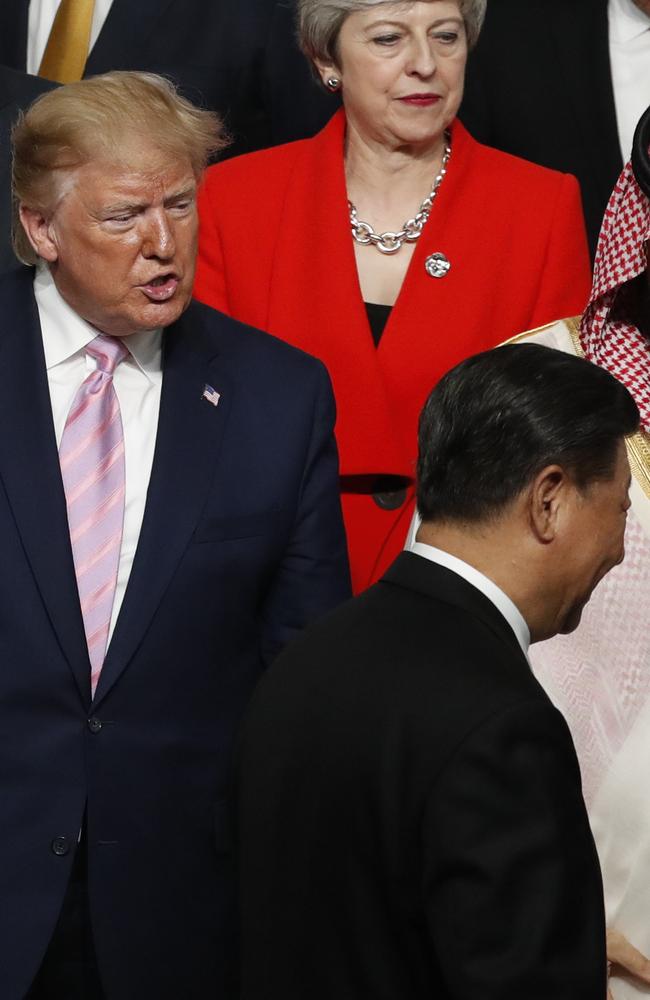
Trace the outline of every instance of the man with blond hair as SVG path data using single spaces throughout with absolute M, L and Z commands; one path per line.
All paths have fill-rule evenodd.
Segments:
M 0 281 L 0 540 L 3 556 L 0 574 L 0 849 L 0 992 L 3 1000 L 173 1000 L 231 996 L 231 854 L 227 798 L 232 734 L 260 671 L 306 622 L 346 597 L 349 585 L 338 495 L 333 401 L 327 376 L 320 362 L 191 301 L 197 230 L 196 189 L 208 156 L 219 144 L 218 121 L 179 97 L 166 81 L 148 74 L 116 73 L 61 87 L 39 98 L 14 131 L 15 245 L 20 258 L 35 266 Z

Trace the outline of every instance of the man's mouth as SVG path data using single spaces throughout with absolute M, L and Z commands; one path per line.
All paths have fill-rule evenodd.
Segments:
M 140 286 L 144 293 L 151 301 L 158 302 L 164 302 L 173 297 L 179 284 L 179 279 L 175 274 L 171 273 L 157 276 L 147 283 Z

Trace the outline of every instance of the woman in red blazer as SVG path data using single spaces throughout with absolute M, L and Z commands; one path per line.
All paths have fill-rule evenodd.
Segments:
M 321 358 L 328 367 L 337 399 L 342 498 L 355 591 L 373 583 L 402 547 L 412 512 L 417 419 L 424 400 L 439 377 L 461 359 L 525 330 L 583 310 L 590 285 L 590 268 L 577 181 L 477 144 L 455 118 L 461 99 L 468 46 L 477 38 L 486 0 L 426 0 L 392 3 L 362 0 L 298 0 L 301 41 L 326 86 L 341 90 L 344 107 L 316 137 L 233 159 L 210 169 L 200 196 L 201 234 L 195 295 L 203 301 L 243 321 L 267 331 Z

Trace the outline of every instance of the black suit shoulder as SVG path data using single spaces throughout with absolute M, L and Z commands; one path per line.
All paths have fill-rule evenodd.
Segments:
M 432 596 L 385 579 L 308 629 L 280 658 L 261 684 L 253 703 L 252 717 L 259 701 L 264 718 L 273 717 L 287 735 L 293 726 L 303 734 L 310 729 L 315 738 L 328 745 L 327 735 L 336 730 L 338 745 L 348 740 L 352 758 L 362 718 L 367 744 L 380 756 L 386 732 L 402 728 L 409 736 L 401 750 L 415 756 L 414 767 L 425 786 L 469 735 L 495 715 L 529 703 L 556 717 L 548 697 L 535 679 L 509 625 L 483 595 L 461 580 L 480 607 L 480 616 L 453 597 Z M 421 560 L 408 554 L 399 559 Z M 449 573 L 442 570 L 443 587 Z

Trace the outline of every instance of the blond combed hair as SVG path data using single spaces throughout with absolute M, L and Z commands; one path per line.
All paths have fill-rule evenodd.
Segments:
M 113 71 L 54 89 L 40 96 L 18 120 L 12 131 L 13 166 L 12 171 L 12 190 L 14 206 L 13 237 L 14 251 L 24 263 L 35 264 L 38 259 L 19 221 L 18 212 L 21 203 L 50 216 L 62 192 L 64 179 L 77 167 L 100 158 L 112 163 L 122 163 L 128 160 L 128 150 L 147 142 L 169 161 L 188 160 L 198 180 L 211 157 L 228 144 L 220 119 L 215 113 L 197 107 L 180 95 L 171 81 L 152 73 L 125 71 Z
M 412 6 L 414 0 L 297 0 L 297 17 L 298 39 L 304 53 L 312 61 L 317 60 L 338 64 L 337 43 L 341 27 L 348 15 L 356 11 L 363 11 L 382 4 Z M 487 0 L 458 0 L 459 9 L 464 22 L 469 48 L 473 47 L 478 39 L 485 15 Z

